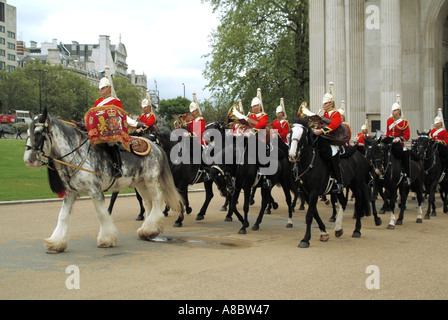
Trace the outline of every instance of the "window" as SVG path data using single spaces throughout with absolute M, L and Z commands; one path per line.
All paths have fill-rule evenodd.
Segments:
M 0 36 L 0 44 L 5 44 L 5 38 L 1 38 Z
M 4 70 L 6 65 L 5 62 L 1 61 L 0 62 L 0 70 Z
M 7 68 L 7 72 L 14 72 L 15 71 L 15 67 L 13 66 L 8 65 Z
M 7 45 L 8 49 L 15 50 L 15 44 L 7 42 L 9 43 Z
M 0 20 L 1 22 L 5 22 L 5 3 L 1 2 L 0 3 Z
M 5 50 L 1 49 L 0 50 L 0 56 L 5 56 Z
M 4 26 L 0 26 L 0 32 L 5 33 L 5 27 Z
M 13 61 L 15 61 L 15 55 L 11 54 L 8 54 L 8 60 Z
M 15 33 L 13 32 L 8 31 L 7 34 L 9 38 L 15 39 Z

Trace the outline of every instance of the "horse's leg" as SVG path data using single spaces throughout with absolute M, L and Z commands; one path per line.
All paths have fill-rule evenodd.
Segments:
M 150 240 L 156 237 L 163 232 L 163 223 L 164 215 L 162 210 L 163 206 L 162 195 L 156 183 L 148 183 L 144 184 L 137 185 L 139 192 L 142 197 L 145 208 L 147 213 L 146 218 L 142 226 L 137 230 L 137 234 L 139 239 L 146 240 Z
M 220 211 L 227 211 L 228 206 L 229 202 L 229 197 L 226 197 L 226 199 L 224 204 L 221 208 Z
M 245 189 L 244 187 L 244 202 L 243 207 L 244 217 L 242 222 L 243 226 L 242 227 L 238 233 L 241 234 L 246 234 L 246 228 L 249 227 L 248 216 L 249 209 L 250 205 L 250 201 L 251 189 L 250 187 L 246 187 Z M 236 204 L 235 202 L 235 206 L 236 208 Z M 235 209 L 235 213 L 237 212 Z
M 179 192 L 183 199 L 185 203 L 186 213 L 189 214 L 190 214 L 192 210 L 190 206 L 189 208 L 188 191 L 188 184 L 182 184 L 179 188 L 180 192 Z M 178 218 L 175 222 L 173 226 L 174 227 L 179 228 L 183 226 L 184 215 L 185 214 L 181 213 Z
M 255 204 L 255 200 L 254 199 L 257 188 L 258 187 L 254 187 L 253 189 L 252 187 L 250 198 L 250 205 L 254 205 Z
M 409 187 L 400 187 L 400 193 L 399 191 L 400 197 L 400 212 L 399 217 L 397 220 L 396 225 L 402 225 L 403 223 L 404 217 L 404 213 L 406 209 L 407 197 L 408 199 L 409 191 Z
M 110 205 L 109 203 L 108 211 L 111 216 L 112 213 L 112 209 L 113 211 L 114 204 L 118 196 L 119 192 L 113 192 L 111 196 Z
M 66 195 L 63 199 L 61 210 L 60 209 L 57 225 L 50 238 L 44 240 L 45 245 L 47 249 L 47 253 L 53 254 L 62 252 L 66 250 L 68 242 L 68 236 L 70 219 L 70 215 L 74 202 L 79 194 L 68 191 Z
M 140 207 L 140 212 L 137 218 L 136 217 L 136 221 L 143 221 L 144 219 L 145 209 L 143 203 L 142 198 L 138 192 L 136 188 L 135 190 L 137 199 L 139 203 Z
M 301 241 L 299 245 L 300 248 L 308 248 L 310 244 L 311 234 L 311 225 L 314 218 L 318 224 L 321 232 L 320 241 L 325 242 L 329 240 L 329 235 L 326 231 L 325 226 L 322 221 L 317 211 L 317 205 L 318 197 L 315 193 L 311 195 L 309 195 L 308 208 L 306 215 L 306 232 L 304 237 Z
M 282 187 L 284 192 L 285 198 L 288 208 L 288 221 L 286 227 L 287 228 L 292 228 L 293 226 L 292 213 L 294 210 L 294 206 L 292 202 L 291 189 L 291 187 L 285 186 L 282 183 Z
M 199 212 L 196 218 L 197 221 L 203 220 L 210 202 L 214 196 L 213 191 L 213 181 L 209 180 L 211 181 L 208 181 L 204 182 L 204 184 L 206 196 L 204 203 Z
M 437 182 L 433 182 L 427 189 L 429 192 L 428 201 L 428 205 L 426 214 L 424 218 L 426 219 L 430 219 L 431 213 L 431 209 L 434 208 L 435 208 L 435 198 L 436 190 L 438 182 L 436 181 Z
M 338 213 L 337 206 L 337 196 L 335 194 L 331 194 L 330 196 L 332 207 L 332 215 L 329 221 L 330 222 L 336 222 L 336 217 Z
M 270 201 L 271 197 L 271 189 L 261 188 L 261 193 L 262 199 L 261 208 L 259 214 L 255 223 L 252 228 L 253 231 L 258 231 L 259 229 L 259 225 L 261 224 L 263 216 L 267 206 Z
M 370 197 L 370 202 L 375 223 L 376 226 L 380 226 L 382 224 L 382 220 L 378 215 L 378 213 L 376 207 L 376 201 L 378 194 L 378 188 L 375 183 L 375 185 L 372 187 L 373 191 L 369 191 L 371 190 L 368 186 L 368 190 Z
M 101 248 L 107 248 L 115 246 L 117 240 L 117 236 L 118 232 L 109 213 L 106 208 L 104 204 L 104 194 L 100 192 L 91 196 L 96 210 L 96 214 L 100 224 L 100 229 L 97 240 L 97 246 Z
M 337 196 L 338 197 L 333 197 L 333 194 L 332 197 L 332 202 L 334 207 L 335 205 L 336 199 L 337 199 L 339 203 L 338 208 L 337 217 L 336 215 L 335 232 L 335 236 L 340 238 L 343 234 L 343 217 L 345 210 L 347 202 L 347 197 L 346 199 L 342 193 Z
M 395 208 L 395 204 L 397 197 L 397 189 L 394 189 L 393 192 L 390 193 L 390 197 L 389 206 L 391 212 L 389 225 L 388 225 L 387 229 L 395 229 L 395 222 L 396 218 L 394 212 Z

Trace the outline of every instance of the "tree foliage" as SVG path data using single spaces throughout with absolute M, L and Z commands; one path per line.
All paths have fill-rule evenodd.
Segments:
M 283 96 L 288 114 L 294 114 L 302 101 L 309 99 L 309 61 L 308 0 L 202 0 L 211 4 L 215 13 L 219 13 L 221 25 L 212 34 L 210 44 L 212 52 L 204 57 L 208 58 L 204 75 L 209 82 L 207 86 L 213 92 L 213 98 L 228 102 L 227 110 L 234 101 L 242 99 L 246 112 L 250 110 L 250 102 L 257 92 L 257 87 L 262 89 L 263 104 L 271 119 Z
M 0 113 L 12 113 L 16 110 L 28 110 L 37 115 L 46 108 L 53 115 L 66 120 L 72 120 L 81 121 L 89 108 L 93 106 L 94 102 L 99 96 L 99 92 L 98 88 L 90 83 L 87 79 L 83 78 L 73 71 L 64 70 L 62 66 L 54 66 L 42 64 L 40 60 L 31 61 L 23 68 L 18 68 L 13 72 L 0 71 Z M 130 80 L 124 77 L 116 76 L 113 80 L 115 91 L 122 102 L 125 110 L 129 113 L 137 114 L 141 114 L 141 101 L 143 98 L 143 93 L 131 84 Z

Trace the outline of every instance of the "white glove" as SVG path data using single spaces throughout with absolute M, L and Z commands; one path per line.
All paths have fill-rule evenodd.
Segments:
M 248 118 L 249 117 L 245 116 L 238 111 L 236 110 L 234 110 L 233 113 L 238 119 L 243 120 L 247 120 Z

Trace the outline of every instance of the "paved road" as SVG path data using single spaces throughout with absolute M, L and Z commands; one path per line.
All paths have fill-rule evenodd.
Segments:
M 72 217 L 68 252 L 56 255 L 46 255 L 42 239 L 49 237 L 55 227 L 61 202 L 0 205 L 0 299 L 163 299 L 226 300 L 373 299 L 448 299 L 448 247 L 444 238 L 448 231 L 448 216 L 440 210 L 438 216 L 419 224 L 415 223 L 416 218 L 415 201 L 410 201 L 404 225 L 392 230 L 386 230 L 389 214 L 383 216 L 383 226 L 375 227 L 372 217 L 364 218 L 361 240 L 350 238 L 354 227 L 351 203 L 343 221 L 345 233 L 342 238 L 335 238 L 333 232 L 334 224 L 326 222 L 331 238 L 326 244 L 319 241 L 319 231 L 314 223 L 311 248 L 301 249 L 297 247 L 305 232 L 304 211 L 295 213 L 293 229 L 286 229 L 286 210 L 280 188 L 275 188 L 275 196 L 280 203 L 280 208 L 264 218 L 260 231 L 249 230 L 247 235 L 238 235 L 240 222 L 224 222 L 224 213 L 218 211 L 224 200 L 216 193 L 205 220 L 196 223 L 195 217 L 205 196 L 203 192 L 189 193 L 194 212 L 191 216 L 187 216 L 183 228 L 173 228 L 174 216 L 167 217 L 165 233 L 153 242 L 137 240 L 136 231 L 141 223 L 134 220 L 138 211 L 137 201 L 132 197 L 119 198 L 113 216 L 119 232 L 119 241 L 116 247 L 108 249 L 96 248 L 96 238 L 99 227 L 91 200 L 76 201 Z M 320 203 L 319 209 L 324 222 L 330 218 L 330 207 Z M 251 207 L 250 223 L 254 223 L 260 202 L 257 196 L 257 204 Z M 66 288 L 79 284 L 79 290 Z

